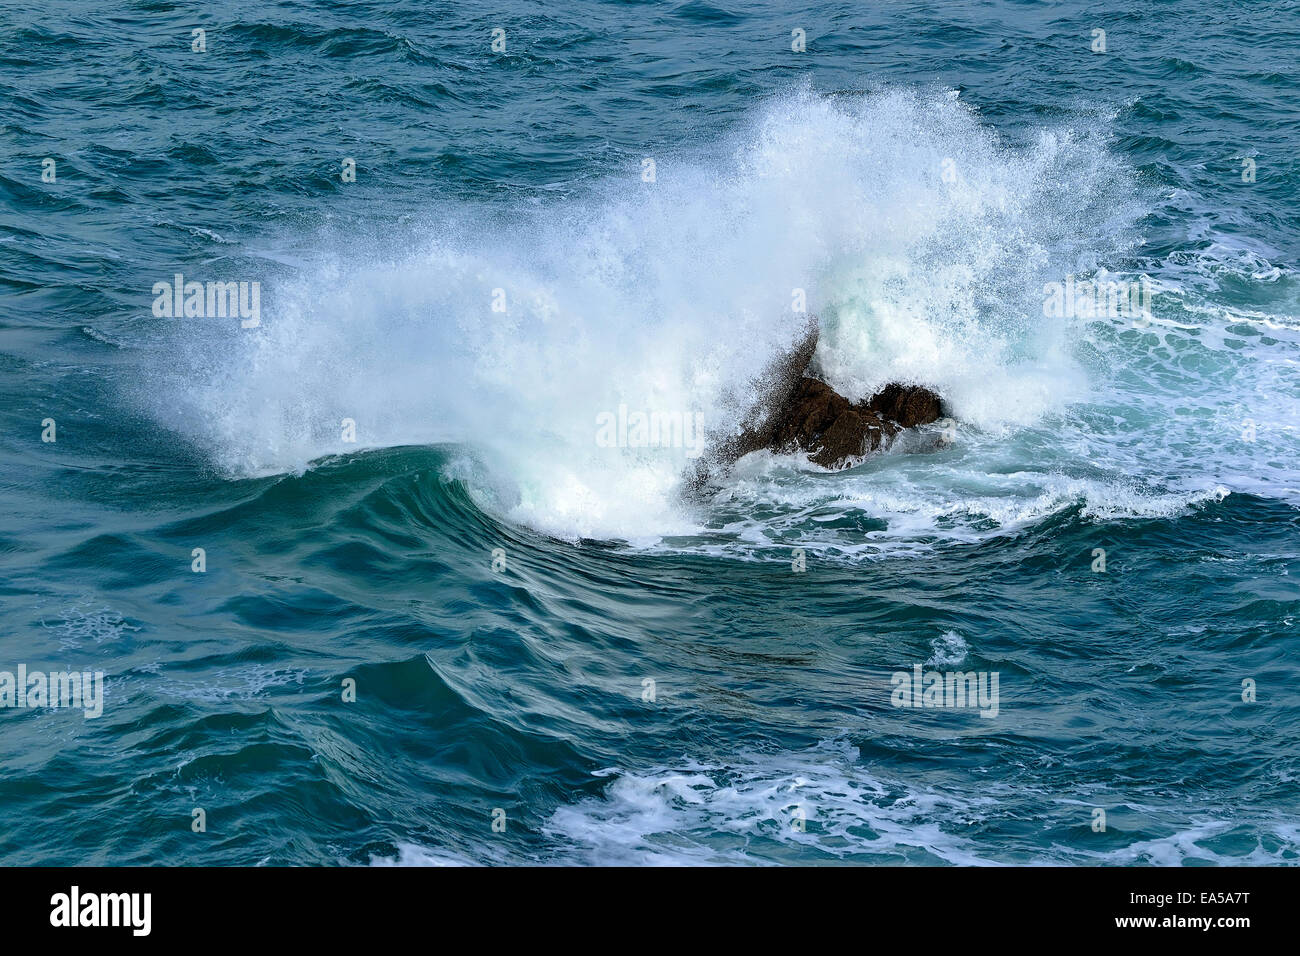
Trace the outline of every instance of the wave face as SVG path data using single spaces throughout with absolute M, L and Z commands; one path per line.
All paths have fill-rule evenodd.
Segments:
M 377 864 L 1294 864 L 1300 857 L 1292 794 L 1300 765 L 1295 624 L 1300 607 L 1300 287 L 1294 19 L 1280 2 L 1255 4 L 1250 31 L 1224 30 L 1214 4 L 1180 2 L 1178 42 L 1144 8 L 1109 17 L 1110 53 L 1091 54 L 1088 9 L 889 4 L 858 11 L 814 3 L 800 16 L 810 49 L 791 53 L 780 6 L 503 10 L 442 20 L 402 0 L 363 15 L 333 2 L 235 12 L 209 34 L 222 59 L 198 74 L 182 14 L 156 9 L 136 34 L 83 13 L 20 13 L 0 30 L 0 68 L 17 78 L 1 119 L 15 146 L 0 179 L 0 286 L 4 291 L 0 665 L 97 667 L 108 675 L 104 717 L 16 711 L 0 748 L 0 812 L 22 816 L 24 839 L 0 838 L 5 863 Z M 750 455 L 703 500 L 681 494 L 699 440 L 737 427 L 761 370 L 800 336 L 804 309 L 820 318 L 819 375 L 855 399 L 895 380 L 924 384 L 946 398 L 952 443 L 921 454 L 907 441 L 847 472 L 827 473 L 797 456 Z M 156 317 L 153 287 L 174 277 L 259 283 L 260 319 Z M 998 714 L 895 706 L 896 677 L 915 668 L 999 675 Z M 1148 295 L 1143 311 L 1051 307 L 1065 287 L 1114 282 Z M 49 778 L 97 803 L 103 845 L 86 850 L 87 811 L 48 789 Z M 628 438 L 638 412 L 680 425 L 649 445 Z M 77 52 L 79 80 L 52 99 L 45 78 Z M 213 840 L 190 840 L 192 808 L 207 809 Z M 41 184 L 42 161 L 54 152 L 59 180 Z M 506 29 L 507 52 L 488 56 L 494 28 Z M 58 442 L 38 441 L 44 419 L 58 421 Z

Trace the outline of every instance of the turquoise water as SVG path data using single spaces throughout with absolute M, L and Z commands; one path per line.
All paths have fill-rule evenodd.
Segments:
M 0 712 L 0 859 L 9 864 L 747 863 L 1294 863 L 1299 860 L 1300 604 L 1300 215 L 1300 4 L 1289 2 L 710 4 L 137 3 L 24 5 L 0 2 L 0 495 L 0 669 L 104 671 L 103 715 L 17 706 Z M 689 449 L 601 447 L 595 417 L 620 408 L 683 411 L 723 431 L 738 420 L 748 381 L 798 333 L 794 288 L 823 323 L 817 370 L 843 393 L 861 397 L 896 379 L 935 387 L 949 404 L 951 444 L 922 454 L 899 447 L 846 472 L 826 473 L 793 457 L 753 455 L 699 501 L 679 493 Z M 921 669 L 999 675 L 998 712 L 894 707 L 893 674 Z M 258 324 L 230 316 L 156 316 L 156 282 L 258 282 Z M 1143 282 L 1149 315 L 1047 315 L 1045 290 L 1068 279 Z

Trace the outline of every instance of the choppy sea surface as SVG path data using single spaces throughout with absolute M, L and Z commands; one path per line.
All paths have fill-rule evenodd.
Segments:
M 39 706 L 0 708 L 0 860 L 7 864 L 1294 864 L 1300 860 L 1300 214 L 1300 3 L 1256 2 L 497 3 L 354 2 L 0 4 L 0 671 L 103 671 L 103 716 Z M 896 380 L 923 383 L 945 396 L 949 442 L 921 453 L 903 446 L 835 474 L 791 456 L 752 455 L 698 500 L 680 494 L 689 448 L 609 447 L 595 439 L 597 416 L 626 408 L 683 412 L 722 430 L 735 423 L 754 375 L 798 334 L 794 289 L 821 320 L 818 372 L 853 398 Z M 896 707 L 896 673 L 997 674 L 997 709 Z M 258 283 L 257 324 L 231 316 L 158 314 L 156 284 L 182 281 Z M 1066 281 L 1140 283 L 1151 295 L 1145 314 L 1051 314 L 1046 291 Z

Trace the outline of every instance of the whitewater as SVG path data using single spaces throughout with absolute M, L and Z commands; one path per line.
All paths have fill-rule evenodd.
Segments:
M 659 158 L 651 184 L 634 167 L 562 199 L 506 208 L 490 203 L 429 204 L 394 238 L 350 236 L 296 253 L 260 251 L 266 258 L 296 258 L 265 329 L 237 337 L 220 328 L 182 335 L 166 381 L 145 380 L 145 405 L 162 423 L 186 435 L 232 476 L 295 472 L 328 455 L 349 453 L 338 423 L 356 421 L 359 448 L 448 443 L 466 450 L 457 460 L 485 508 L 568 541 L 589 538 L 653 545 L 667 538 L 833 546 L 841 553 L 873 552 L 858 537 L 792 531 L 838 511 L 885 519 L 900 540 L 975 539 L 991 531 L 1012 531 L 1080 502 L 1092 516 L 1169 515 L 1237 490 L 1295 495 L 1297 479 L 1271 446 L 1247 440 L 1262 396 L 1275 395 L 1293 371 L 1296 323 L 1291 315 L 1217 305 L 1197 284 L 1225 268 L 1289 288 L 1291 274 L 1217 245 L 1193 262 L 1145 257 L 1142 221 L 1162 200 L 1110 149 L 1110 118 L 1101 112 L 1039 129 L 1026 145 L 1002 142 L 952 90 L 829 96 L 806 90 L 774 96 L 730 137 Z M 683 410 L 724 434 L 736 427 L 765 365 L 792 346 L 805 318 L 791 303 L 801 298 L 824 327 L 814 366 L 830 384 L 855 401 L 893 380 L 927 385 L 942 394 L 962 436 L 950 454 L 879 462 L 831 479 L 794 460 L 751 460 L 711 508 L 682 502 L 682 452 L 597 447 L 596 419 L 621 407 Z M 1150 321 L 1066 319 L 1045 314 L 1046 286 L 1073 276 L 1149 280 L 1157 291 Z M 1269 402 L 1272 436 L 1295 450 L 1296 403 Z M 1228 445 L 1230 463 L 1206 456 Z

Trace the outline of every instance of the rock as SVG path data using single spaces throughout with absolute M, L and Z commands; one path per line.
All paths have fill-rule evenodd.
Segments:
M 750 410 L 743 423 L 739 434 L 722 439 L 711 456 L 716 464 L 727 466 L 745 455 L 771 446 L 775 424 L 781 419 L 783 410 L 788 409 L 802 387 L 805 372 L 811 362 L 818 343 L 819 329 L 814 316 L 796 347 L 768 365 L 756 380 L 751 383 L 755 393 Z
M 909 428 L 937 421 L 942 415 L 940 398 L 930 390 L 919 386 L 893 383 L 888 385 L 868 401 L 867 406 L 879 416 L 904 428 Z
M 756 399 L 738 434 L 725 437 L 695 463 L 685 479 L 688 491 L 700 491 L 712 474 L 724 472 L 740 457 L 763 448 L 784 453 L 803 451 L 812 462 L 830 469 L 843 469 L 859 463 L 863 457 L 881 448 L 901 430 L 931 423 L 942 417 L 941 398 L 923 386 L 891 383 L 865 402 L 853 403 L 823 382 L 806 374 L 818 343 L 818 329 L 815 317 L 797 347 L 768 366 L 753 386 Z
M 777 414 L 769 447 L 779 451 L 799 450 L 808 454 L 810 461 L 827 468 L 838 469 L 856 464 L 864 456 L 879 449 L 902 429 L 932 423 L 941 416 L 941 402 L 936 394 L 922 386 L 891 384 L 866 402 L 852 403 L 818 379 L 804 377 L 789 404 Z

